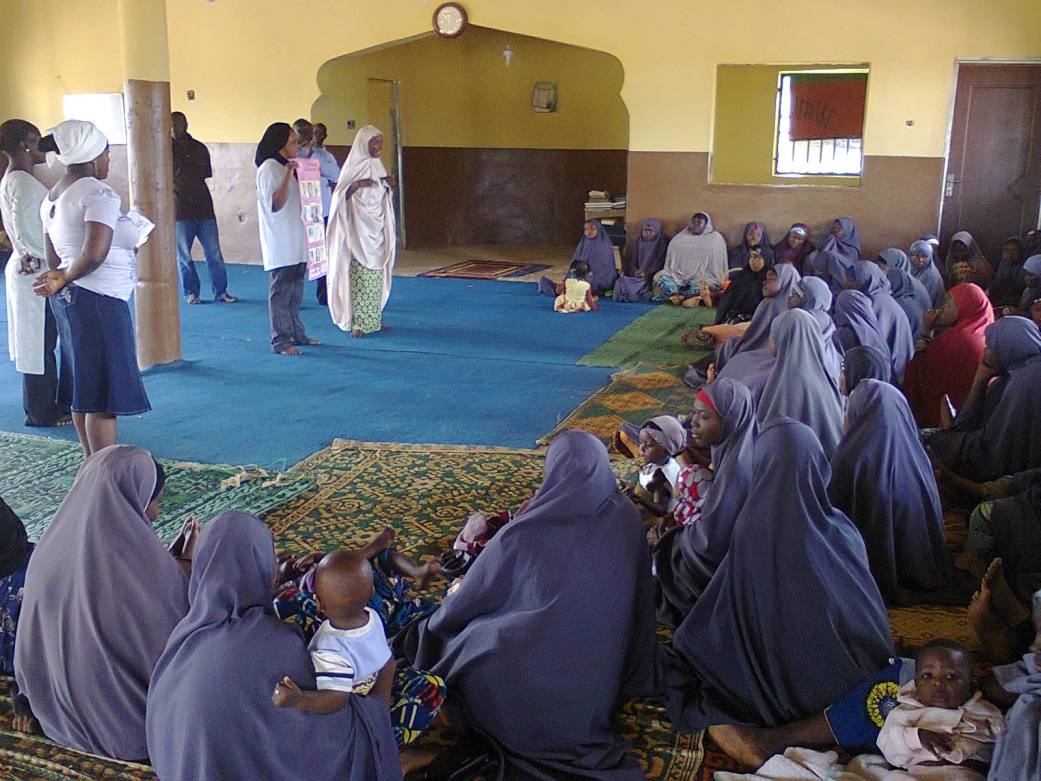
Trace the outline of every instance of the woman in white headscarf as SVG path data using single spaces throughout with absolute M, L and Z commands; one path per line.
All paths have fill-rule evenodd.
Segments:
M 358 131 L 333 194 L 327 230 L 327 248 L 329 263 L 327 278 L 329 310 L 334 323 L 355 338 L 382 330 L 381 315 L 389 297 L 396 252 L 396 235 L 392 190 L 397 185 L 380 160 L 383 141 L 381 132 L 370 124 Z
M 122 215 L 120 195 L 103 182 L 109 171 L 108 139 L 89 121 L 67 120 L 51 130 L 58 152 L 55 158 L 66 166 L 66 172 L 42 201 L 41 210 L 48 270 L 33 282 L 34 293 L 49 299 L 62 347 L 62 364 L 71 367 L 71 394 L 60 387 L 58 403 L 70 403 L 74 424 L 86 457 L 116 443 L 117 416 L 138 415 L 151 410 L 137 362 L 134 329 L 127 302 L 136 288 L 136 250 L 155 226 L 135 211 Z

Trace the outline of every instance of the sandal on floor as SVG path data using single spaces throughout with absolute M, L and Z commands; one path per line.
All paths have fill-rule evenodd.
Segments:
M 442 554 L 439 560 L 441 568 L 441 573 L 449 579 L 454 579 L 465 574 L 475 560 L 476 557 L 467 551 L 453 549 Z
M 710 334 L 702 330 L 697 330 L 689 334 L 689 338 L 684 341 L 701 348 L 708 349 L 713 348 L 715 344 L 715 338 Z
M 294 356 L 303 354 L 294 344 L 287 344 L 282 346 L 273 346 L 272 348 L 273 352 L 279 355 L 285 355 Z
M 194 305 L 202 303 L 200 297 L 195 294 L 190 294 L 185 296 L 185 301 L 189 304 Z
M 223 293 L 215 298 L 215 302 L 232 303 L 237 302 L 237 298 L 227 293 Z

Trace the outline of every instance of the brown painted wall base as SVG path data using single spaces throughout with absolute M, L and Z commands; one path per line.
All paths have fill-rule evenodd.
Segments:
M 924 234 L 937 231 L 943 162 L 941 158 L 866 157 L 860 187 L 790 187 L 708 184 L 709 153 L 631 152 L 629 158 L 627 222 L 631 225 L 650 217 L 662 219 L 670 233 L 684 227 L 694 211 L 706 211 L 731 245 L 739 241 L 745 223 L 756 220 L 765 223 L 772 241 L 777 241 L 794 221 L 810 224 L 818 245 L 836 217 L 851 216 L 857 224 L 864 256 L 872 256 L 886 247 L 896 246 L 906 250 L 910 243 Z
M 482 243 L 503 243 L 563 244 L 578 243 L 584 218 L 584 204 L 591 189 L 625 193 L 627 150 L 562 150 L 405 147 L 403 156 L 406 229 L 410 248 Z

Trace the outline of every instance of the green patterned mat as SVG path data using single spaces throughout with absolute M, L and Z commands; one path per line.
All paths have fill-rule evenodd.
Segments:
M 172 540 L 188 517 L 193 516 L 203 522 L 226 510 L 242 510 L 261 516 L 280 504 L 301 494 L 313 487 L 313 478 L 301 473 L 271 473 L 256 468 L 169 461 L 160 459 L 167 473 L 166 489 L 161 504 L 162 514 L 155 525 L 156 532 L 165 543 Z M 25 524 L 31 540 L 38 540 L 73 483 L 82 461 L 82 452 L 78 444 L 25 435 L 0 432 L 0 493 Z
M 604 343 L 578 361 L 578 365 L 623 368 L 641 363 L 665 366 L 686 366 L 704 356 L 708 352 L 694 349 L 681 341 L 681 336 L 703 324 L 712 324 L 716 309 L 696 308 L 690 309 L 664 304 L 655 307 L 622 329 Z
M 654 365 L 640 364 L 614 374 L 609 385 L 586 400 L 550 432 L 538 440 L 539 445 L 546 445 L 563 430 L 578 429 L 589 431 L 608 445 L 622 422 L 639 425 L 657 414 L 687 415 L 692 407 L 694 391 L 682 382 L 686 367 L 665 367 Z
M 388 524 L 398 530 L 397 546 L 415 558 L 438 554 L 450 544 L 464 519 L 473 511 L 513 508 L 530 496 L 542 480 L 542 457 L 534 451 L 467 447 L 373 444 L 339 440 L 292 468 L 291 473 L 317 489 L 282 502 L 264 518 L 276 537 L 276 546 L 295 552 L 322 551 L 343 545 L 359 546 Z M 709 781 L 716 770 L 738 770 L 734 763 L 700 735 L 679 735 L 672 730 L 660 701 L 644 700 L 627 702 L 616 715 L 616 727 L 633 745 L 632 751 L 649 779 Z M 114 762 L 60 748 L 45 740 L 30 738 L 10 732 L 11 714 L 6 698 L 0 698 L 0 781 L 9 779 L 151 781 L 155 776 L 142 765 Z M 921 607 L 889 611 L 897 641 L 912 647 L 933 636 L 946 636 L 973 642 L 963 608 Z M 624 374 L 642 392 L 678 390 L 676 377 L 653 367 L 640 367 Z M 424 738 L 431 746 L 443 744 L 446 736 L 436 733 Z M 636 461 L 615 462 L 617 472 L 627 471 Z M 5 449 L 0 466 L 5 466 L 10 453 Z M 658 400 L 671 410 L 667 394 Z M 6 691 L 6 679 L 0 677 L 0 691 Z

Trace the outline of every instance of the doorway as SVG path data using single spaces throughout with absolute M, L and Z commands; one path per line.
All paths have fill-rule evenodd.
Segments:
M 941 213 L 941 245 L 946 247 L 955 231 L 969 230 L 990 262 L 996 265 L 1004 239 L 1038 227 L 1041 204 L 1041 64 L 959 64 Z
M 384 134 L 385 148 L 385 158 L 389 158 L 390 171 L 397 184 L 392 198 L 395 217 L 398 247 L 407 248 L 404 203 L 404 180 L 401 123 L 400 82 L 396 80 L 369 77 L 367 81 L 368 85 L 368 114 L 371 123 L 380 128 L 387 128 L 388 132 Z

